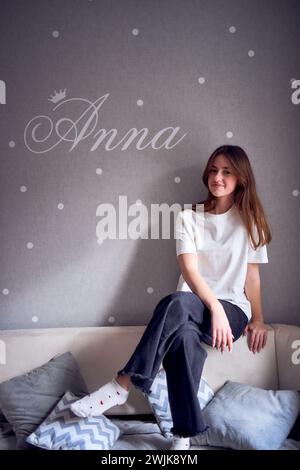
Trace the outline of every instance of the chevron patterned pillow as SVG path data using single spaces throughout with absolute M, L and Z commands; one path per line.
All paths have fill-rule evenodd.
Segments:
M 164 369 L 160 369 L 153 382 L 151 388 L 149 395 L 145 395 L 156 418 L 159 427 L 164 436 L 168 438 L 172 437 L 171 429 L 173 426 L 172 416 L 169 404 L 166 374 Z M 202 410 L 214 396 L 214 392 L 204 378 L 201 378 L 197 396 L 198 396 L 200 407 Z
M 120 431 L 118 427 L 103 415 L 91 418 L 80 418 L 74 415 L 70 409 L 70 404 L 79 399 L 68 390 L 57 404 L 51 413 L 35 431 L 27 437 L 26 441 L 35 446 L 50 450 L 109 450 L 114 444 L 120 435 Z

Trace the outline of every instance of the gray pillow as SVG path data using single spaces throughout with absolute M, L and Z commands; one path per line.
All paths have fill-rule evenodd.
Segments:
M 192 445 L 207 445 L 223 447 L 241 450 L 272 450 L 279 449 L 283 444 L 295 422 L 300 409 L 300 398 L 297 391 L 282 390 L 278 391 L 266 390 L 244 384 L 227 381 L 202 412 L 204 420 L 209 427 L 204 433 L 191 438 Z
M 49 362 L 22 375 L 13 378 L 7 381 L 0 383 L 0 407 L 2 412 L 12 427 L 17 439 L 17 449 L 23 449 L 31 446 L 25 442 L 28 435 L 35 430 L 51 411 L 63 395 L 68 390 L 80 397 L 87 393 L 87 388 L 81 375 L 76 360 L 69 351 L 50 360 Z
M 8 422 L 0 410 L 0 451 L 5 450 L 14 450 L 16 446 L 16 442 L 15 435 L 12 429 L 12 426 Z

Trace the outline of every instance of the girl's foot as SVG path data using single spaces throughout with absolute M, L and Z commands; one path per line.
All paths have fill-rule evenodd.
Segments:
M 173 436 L 173 442 L 171 447 L 170 450 L 188 450 L 190 447 L 190 438 L 188 437 L 182 437 L 175 434 Z
M 98 416 L 102 414 L 107 410 L 114 406 L 124 404 L 127 400 L 129 393 L 126 389 L 121 386 L 114 378 L 112 380 L 91 394 L 71 404 L 70 407 L 73 413 L 79 417 L 83 417 Z

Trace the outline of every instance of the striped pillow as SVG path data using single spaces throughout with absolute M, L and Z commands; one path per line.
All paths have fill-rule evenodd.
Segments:
M 50 414 L 34 432 L 27 437 L 26 441 L 35 446 L 50 450 L 109 450 L 114 444 L 120 435 L 120 431 L 118 427 L 103 415 L 96 417 L 81 418 L 74 415 L 70 408 L 70 404 L 79 399 L 68 390 Z
M 147 395 L 145 394 L 146 397 L 156 418 L 158 426 L 165 437 L 169 438 L 172 436 L 171 429 L 173 425 L 172 417 L 169 403 L 167 386 L 166 373 L 164 369 L 161 369 L 156 376 L 152 384 L 150 393 Z M 214 396 L 214 392 L 204 378 L 201 378 L 197 396 L 198 396 L 200 407 L 202 410 Z

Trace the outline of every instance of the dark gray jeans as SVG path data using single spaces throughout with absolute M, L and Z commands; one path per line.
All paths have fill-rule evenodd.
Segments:
M 203 368 L 207 353 L 200 341 L 212 345 L 211 315 L 209 310 L 197 295 L 191 292 L 178 291 L 168 295 L 160 300 L 144 333 L 133 354 L 123 369 L 118 372 L 119 375 L 129 375 L 134 386 L 147 394 L 150 392 L 152 383 L 162 362 L 166 372 L 169 400 L 173 423 L 172 433 L 187 437 L 196 435 L 205 431 L 207 427 L 204 422 L 197 397 L 198 390 Z M 241 308 L 225 300 L 219 299 L 226 313 L 235 341 L 241 336 L 248 322 L 248 318 Z

